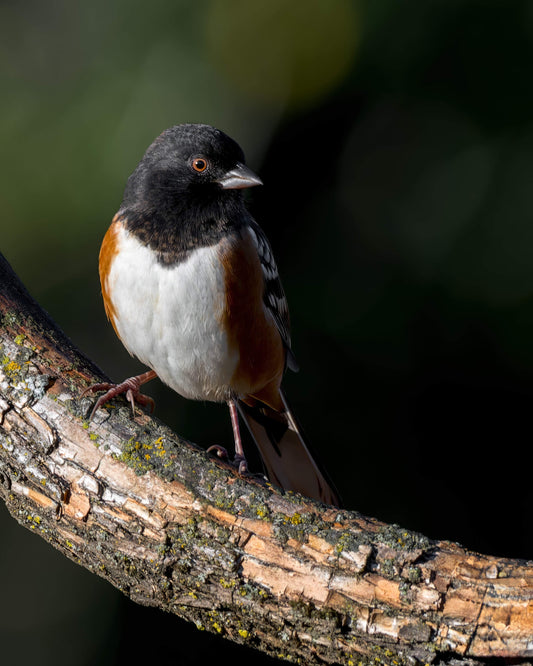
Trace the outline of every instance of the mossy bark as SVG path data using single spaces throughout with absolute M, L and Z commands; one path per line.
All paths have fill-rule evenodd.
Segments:
M 163 424 L 141 413 L 132 418 L 130 407 L 121 399 L 99 411 L 90 424 L 85 418 L 93 400 L 78 397 L 88 384 L 105 379 L 100 371 L 80 353 L 32 299 L 0 255 L 0 493 L 13 517 L 73 560 L 106 579 L 137 602 L 170 611 L 204 628 L 278 657 L 305 664 L 483 663 L 490 655 L 519 659 L 533 656 L 533 563 L 474 554 L 453 543 L 431 541 L 421 535 L 347 511 L 340 511 L 252 480 L 239 478 L 230 468 L 209 458 L 202 449 L 180 439 Z

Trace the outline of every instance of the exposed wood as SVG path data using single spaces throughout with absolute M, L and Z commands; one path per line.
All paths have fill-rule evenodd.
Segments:
M 475 554 L 449 542 L 433 542 L 418 534 L 347 511 L 334 510 L 296 495 L 284 495 L 267 484 L 243 479 L 193 445 L 182 441 L 160 422 L 140 413 L 133 419 L 127 403 L 119 400 L 99 411 L 91 423 L 85 420 L 93 400 L 78 398 L 89 383 L 106 379 L 90 361 L 82 356 L 26 292 L 4 260 L 0 258 L 0 493 L 13 517 L 81 565 L 103 577 L 139 603 L 156 606 L 195 622 L 197 626 L 284 658 L 303 663 L 390 663 L 483 663 L 491 656 L 525 659 L 533 656 L 533 563 Z

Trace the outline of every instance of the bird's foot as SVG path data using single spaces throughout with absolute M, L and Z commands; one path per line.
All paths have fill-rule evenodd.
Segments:
M 154 399 L 140 392 L 140 386 L 146 381 L 145 377 L 146 373 L 142 375 L 131 377 L 118 384 L 108 383 L 97 383 L 87 388 L 80 396 L 84 397 L 89 393 L 104 391 L 106 392 L 99 397 L 92 410 L 89 419 L 91 420 L 98 409 L 105 403 L 119 395 L 124 394 L 131 405 L 133 414 L 135 414 L 135 404 L 150 407 L 150 412 L 153 412 L 155 405 Z
M 227 449 L 219 445 L 212 445 L 207 450 L 207 454 L 215 455 L 231 465 L 237 472 L 241 476 L 248 476 L 250 473 L 248 469 L 248 465 L 245 457 L 241 455 L 236 454 L 233 460 L 230 460 Z

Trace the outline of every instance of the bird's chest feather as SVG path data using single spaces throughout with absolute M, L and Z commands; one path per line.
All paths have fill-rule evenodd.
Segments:
M 170 265 L 164 265 L 158 262 L 154 253 L 123 228 L 110 229 L 115 247 L 112 260 L 108 261 L 101 276 L 104 295 L 109 302 L 107 311 L 122 342 L 130 352 L 156 371 L 161 380 L 186 397 L 221 401 L 227 397 L 230 381 L 238 362 L 238 354 L 229 347 L 227 336 L 221 323 L 224 317 L 225 297 L 224 271 L 220 262 L 216 245 L 200 248 L 183 261 Z

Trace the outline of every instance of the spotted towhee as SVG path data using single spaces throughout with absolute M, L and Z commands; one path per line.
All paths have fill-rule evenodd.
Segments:
M 245 164 L 244 154 L 237 143 L 221 131 L 203 124 L 182 124 L 166 130 L 152 143 L 127 183 L 122 204 L 104 238 L 98 260 L 105 311 L 124 347 L 152 370 L 116 385 L 99 383 L 88 390 L 106 390 L 95 404 L 92 414 L 112 397 L 125 392 L 131 403 L 150 404 L 154 401 L 139 392 L 141 385 L 157 376 L 182 396 L 195 400 L 226 401 L 229 405 L 235 441 L 236 460 L 242 473 L 246 466 L 239 429 L 239 412 L 259 449 L 271 481 L 288 490 L 297 491 L 328 504 L 339 505 L 338 495 L 311 455 L 280 387 L 285 368 L 298 369 L 291 348 L 287 303 L 268 240 L 245 206 L 241 190 L 263 183 Z M 213 447 L 220 456 L 225 452 L 221 447 Z

